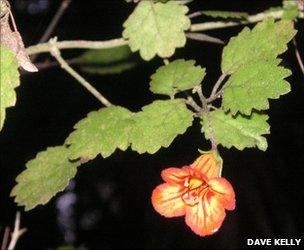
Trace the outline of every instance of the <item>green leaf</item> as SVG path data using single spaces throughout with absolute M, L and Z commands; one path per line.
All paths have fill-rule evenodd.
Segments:
M 132 116 L 133 114 L 127 109 L 117 106 L 110 106 L 112 107 L 103 108 L 97 111 L 90 112 L 86 118 L 78 122 L 74 127 L 76 130 L 70 134 L 66 140 L 66 144 L 69 144 L 70 159 L 76 159 L 80 158 L 87 159 L 94 159 L 99 153 L 104 157 L 108 157 L 118 148 L 125 151 L 129 145 L 129 134 L 133 124 Z
M 137 66 L 137 64 L 136 62 L 128 61 L 126 62 L 122 62 L 115 64 L 107 66 L 100 66 L 102 65 L 96 66 L 85 66 L 81 67 L 81 70 L 87 73 L 92 74 L 103 75 L 116 74 L 120 74 Z
M 152 81 L 150 83 L 150 90 L 154 93 L 159 94 L 163 94 L 173 96 L 175 93 L 193 88 L 201 83 L 205 75 L 205 68 L 201 68 L 200 66 L 194 66 L 196 61 L 192 60 L 186 61 L 182 59 L 179 59 L 157 69 L 156 73 L 151 76 Z
M 155 3 L 152 1 L 141 1 L 136 8 L 123 25 L 124 26 L 123 37 L 129 41 L 129 46 L 133 52 L 139 51 L 141 56 L 145 60 L 151 60 L 156 54 L 161 57 L 169 57 L 173 55 L 176 48 L 183 47 L 186 42 L 186 37 L 184 31 L 190 28 L 190 19 L 185 15 L 188 11 L 187 7 L 174 2 L 175 1 L 164 3 Z
M 250 62 L 254 61 L 275 59 L 278 55 L 286 51 L 288 42 L 293 38 L 296 32 L 291 21 L 281 21 L 275 22 L 271 19 L 269 19 L 257 24 L 251 31 L 247 26 L 235 37 L 231 38 L 227 46 L 224 48 L 222 56 L 222 73 L 232 73 L 242 66 Z
M 230 18 L 237 19 L 246 19 L 248 17 L 248 13 L 244 12 L 240 12 L 224 11 L 202 11 L 202 14 L 208 16 L 215 18 L 221 18 L 226 19 Z
M 189 126 L 191 126 L 193 119 L 193 113 L 189 111 L 183 101 L 179 99 L 174 100 L 158 101 L 153 102 L 153 103 L 142 108 L 142 112 L 137 113 L 134 117 L 135 123 L 130 135 L 131 144 L 132 149 L 140 153 L 148 152 L 148 153 L 152 154 L 159 150 L 162 147 L 168 147 L 177 135 L 184 133 Z
M 226 111 L 230 110 L 233 115 L 239 112 L 250 116 L 252 109 L 261 110 L 269 109 L 269 104 L 268 99 L 274 99 L 278 98 L 282 95 L 288 93 L 290 90 L 290 86 L 288 82 L 283 79 L 292 74 L 290 70 L 278 66 L 272 62 L 262 61 L 247 64 L 238 69 L 229 79 L 225 86 L 223 93 L 223 106 Z
M 267 148 L 267 140 L 263 135 L 270 133 L 270 128 L 267 122 L 268 116 L 254 112 L 252 114 L 250 117 L 243 116 L 240 114 L 233 116 L 229 113 L 225 113 L 222 109 L 218 109 L 207 114 L 203 116 L 202 125 L 202 132 L 204 132 L 206 139 L 211 139 L 212 137 L 220 144 L 227 148 L 231 148 L 233 146 L 240 150 L 257 146 L 261 150 L 265 151 Z
M 50 147 L 45 151 L 38 153 L 35 159 L 29 161 L 26 165 L 26 169 L 16 178 L 17 184 L 13 189 L 10 196 L 15 196 L 15 200 L 20 206 L 24 205 L 26 211 L 31 209 L 40 204 L 45 204 L 57 193 L 64 190 L 68 184 L 70 179 L 74 177 L 77 171 L 77 167 L 79 166 L 79 162 L 72 162 L 68 160 L 68 149 L 63 146 L 59 146 L 55 147 Z
M 124 46 L 114 47 L 116 48 L 98 49 L 94 49 L 88 50 L 83 54 L 74 60 L 78 63 L 95 64 L 106 64 L 106 65 L 119 62 L 124 61 L 130 58 L 132 54 L 131 50 L 130 50 L 129 46 L 125 45 Z
M 107 49 L 89 50 L 83 54 L 79 57 L 73 60 L 73 62 L 83 65 L 83 64 L 86 66 L 81 66 L 80 69 L 85 72 L 92 74 L 104 75 L 109 74 L 119 74 L 123 72 L 131 69 L 135 67 L 138 63 L 132 57 L 133 54 L 128 45 L 121 46 Z
M 0 50 L 0 55 L 1 59 L 0 66 L 1 64 L 0 71 L 0 76 L 1 74 L 0 83 L 1 96 L 0 101 L 0 131 L 3 127 L 7 108 L 15 105 L 17 97 L 16 98 L 15 88 L 19 86 L 20 82 L 19 77 L 18 67 L 19 67 L 18 61 L 15 56 L 13 52 L 9 49 L 1 45 Z

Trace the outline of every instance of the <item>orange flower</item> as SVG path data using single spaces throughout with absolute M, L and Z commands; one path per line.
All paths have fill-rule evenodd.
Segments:
M 201 236 L 211 235 L 219 229 L 225 217 L 225 209 L 232 210 L 235 208 L 235 195 L 232 185 L 225 179 L 219 177 L 222 163 L 221 158 L 213 151 L 202 154 L 192 165 L 179 168 L 168 168 L 162 171 L 161 177 L 165 182 L 155 188 L 152 194 L 152 203 L 155 210 L 162 215 L 166 217 L 175 217 L 185 215 L 186 224 L 197 234 Z

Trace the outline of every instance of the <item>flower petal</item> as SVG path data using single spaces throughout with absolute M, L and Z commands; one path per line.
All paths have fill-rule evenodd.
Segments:
M 203 154 L 194 161 L 195 162 L 191 164 L 191 167 L 195 169 L 205 175 L 209 178 L 217 177 L 219 176 L 222 165 L 222 160 L 218 154 L 214 151 L 210 151 Z
M 220 227 L 225 217 L 225 211 L 222 205 L 215 197 L 212 193 L 206 192 L 204 196 L 197 205 L 193 206 L 188 206 L 186 210 L 186 223 L 192 230 L 192 231 L 201 236 L 211 235 L 217 231 Z
M 235 193 L 231 184 L 224 178 L 211 178 L 208 183 L 210 188 L 211 192 L 213 192 L 217 199 L 222 203 L 223 207 L 227 209 L 228 210 L 234 210 L 235 206 Z
M 165 183 L 156 187 L 153 191 L 151 199 L 152 200 L 152 204 L 155 210 L 162 215 L 166 217 L 174 217 L 181 216 L 185 214 L 185 205 L 181 197 L 185 189 L 182 186 Z
M 184 185 L 185 179 L 191 174 L 189 173 L 190 169 L 191 168 L 186 166 L 182 168 L 173 168 L 175 167 L 168 168 L 162 171 L 161 175 L 164 181 L 173 184 Z

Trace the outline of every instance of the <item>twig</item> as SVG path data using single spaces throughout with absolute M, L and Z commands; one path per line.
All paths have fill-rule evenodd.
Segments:
M 203 104 L 203 106 L 206 101 L 206 99 L 204 95 L 203 96 L 202 87 L 200 84 L 199 86 L 197 86 L 193 88 L 193 92 L 196 92 L 198 95 L 202 104 Z
M 215 84 L 213 88 L 210 96 L 207 100 L 209 103 L 211 98 L 212 100 L 214 97 L 218 98 L 215 96 L 218 96 L 218 90 L 220 86 L 225 79 L 227 75 L 228 74 L 223 73 L 219 78 Z
M 258 22 L 271 17 L 271 18 L 278 19 L 282 17 L 283 16 L 283 12 L 282 10 L 278 10 L 278 11 L 265 12 L 254 15 L 249 16 L 245 19 L 247 20 L 242 20 L 237 22 L 233 21 L 227 22 L 223 21 L 211 22 L 206 22 L 202 23 L 194 24 L 191 25 L 190 31 L 194 32 L 201 31 L 217 29 L 222 28 L 231 27 L 245 24 L 254 23 Z
M 50 37 L 52 33 L 56 27 L 60 19 L 63 15 L 65 11 L 69 6 L 72 0 L 62 0 L 61 4 L 53 18 L 47 28 L 43 35 L 39 41 L 39 43 L 42 43 L 47 41 Z
M 51 21 L 44 33 L 40 39 L 38 43 L 43 43 L 47 41 L 50 37 L 57 25 L 59 21 L 63 15 L 65 11 L 69 6 L 72 0 L 62 0 L 60 7 L 59 7 Z M 31 57 L 32 61 L 33 61 L 37 58 L 37 54 Z
M 11 239 L 10 243 L 8 247 L 8 250 L 14 250 L 18 240 L 27 230 L 28 229 L 24 228 L 20 229 L 20 212 L 17 212 L 15 222 L 14 229 L 11 235 Z
M 186 103 L 187 104 L 192 107 L 195 111 L 200 113 L 202 110 L 202 108 L 194 101 L 192 97 L 189 96 L 188 98 L 187 96 Z
M 82 85 L 93 95 L 103 104 L 107 107 L 111 106 L 112 104 L 100 93 L 87 81 L 72 68 L 68 65 L 68 64 L 61 56 L 59 49 L 57 45 L 57 38 L 54 38 L 49 41 L 50 51 L 51 55 L 55 57 L 55 58 L 63 69 L 65 70 L 73 77 Z
M 103 41 L 95 41 L 79 40 L 65 41 L 61 41 L 56 43 L 56 47 L 59 49 L 101 49 L 112 48 L 121 46 L 129 44 L 127 43 L 129 42 L 125 40 L 122 38 L 117 38 L 119 39 L 114 39 Z M 49 42 L 45 43 L 43 43 L 31 46 L 26 49 L 27 53 L 31 55 L 33 54 L 49 52 L 51 51 L 51 46 Z
M 3 238 L 1 246 L 1 250 L 6 250 L 7 248 L 8 241 L 10 232 L 10 228 L 9 227 L 5 227 L 4 235 Z
M 300 68 L 304 76 L 304 66 L 303 61 L 300 54 L 297 44 L 296 40 L 297 39 L 293 38 L 293 43 L 295 51 L 296 58 L 298 62 Z

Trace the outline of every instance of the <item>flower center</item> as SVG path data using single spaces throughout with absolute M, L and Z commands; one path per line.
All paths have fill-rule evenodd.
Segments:
M 187 191 L 182 195 L 182 199 L 186 205 L 192 206 L 196 205 L 199 201 L 199 199 L 201 192 L 207 188 L 208 188 L 208 184 L 203 180 L 199 178 L 195 177 L 191 177 L 189 180 L 188 177 L 185 181 L 184 186 L 187 187 Z

